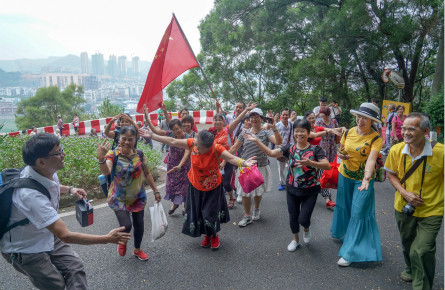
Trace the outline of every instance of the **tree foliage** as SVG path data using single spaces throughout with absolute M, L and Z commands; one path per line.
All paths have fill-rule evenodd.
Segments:
M 28 129 L 34 126 L 39 127 L 50 126 L 57 123 L 57 115 L 61 115 L 65 123 L 71 122 L 72 119 L 75 113 L 79 114 L 83 112 L 83 108 L 81 105 L 86 102 L 81 96 L 83 93 L 83 87 L 71 84 L 62 91 L 61 92 L 57 86 L 52 86 L 38 89 L 36 95 L 25 100 L 21 100 L 18 104 L 15 117 L 15 122 L 19 130 Z
M 338 100 L 342 107 L 349 108 L 375 97 L 383 99 L 386 90 L 386 99 L 394 99 L 399 93 L 390 84 L 386 87 L 380 76 L 386 67 L 401 72 L 406 84 L 401 101 L 413 102 L 414 108 L 419 108 L 430 99 L 430 88 L 434 72 L 443 19 L 443 2 L 436 0 L 398 0 L 394 1 L 360 0 L 320 0 L 316 1 L 262 0 L 243 1 L 235 0 L 216 0 L 213 9 L 200 24 L 202 50 L 198 58 L 218 97 L 229 102 L 239 99 L 256 101 L 260 106 L 279 110 L 283 104 L 296 110 L 301 114 L 316 105 L 320 96 Z M 209 92 L 200 73 L 195 69 L 186 74 L 182 80 L 173 82 L 170 96 L 183 99 L 192 95 L 209 99 Z
M 122 113 L 124 113 L 125 108 L 123 107 L 125 106 L 121 106 L 114 104 L 112 104 L 109 98 L 105 98 L 105 99 L 102 103 L 98 108 L 99 118 L 103 118 L 112 117 Z

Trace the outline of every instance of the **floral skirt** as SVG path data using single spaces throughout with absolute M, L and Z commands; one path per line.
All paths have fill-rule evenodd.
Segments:
M 184 222 L 182 230 L 183 234 L 193 237 L 199 237 L 204 234 L 207 236 L 214 236 L 215 238 L 220 229 L 220 224 L 229 222 L 230 218 L 226 200 L 224 193 L 222 184 L 219 185 L 214 189 L 210 191 L 201 191 L 197 189 L 190 183 L 186 201 L 186 212 L 184 216 Z

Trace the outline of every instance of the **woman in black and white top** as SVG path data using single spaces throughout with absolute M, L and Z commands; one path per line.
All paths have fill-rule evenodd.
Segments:
M 262 152 L 255 143 L 244 139 L 242 133 L 229 151 L 232 154 L 238 150 L 242 145 L 243 147 L 240 158 L 247 159 L 256 155 L 258 169 L 266 182 L 251 192 L 247 193 L 243 192 L 242 187 L 240 186 L 238 178 L 236 178 L 236 186 L 238 194 L 242 196 L 242 202 L 244 210 L 244 218 L 237 224 L 241 227 L 244 227 L 252 222 L 252 220 L 260 220 L 260 210 L 259 208 L 263 193 L 271 190 L 271 174 L 267 155 Z M 262 128 L 262 121 L 264 118 L 262 110 L 255 107 L 250 113 L 251 128 L 243 131 L 253 134 L 264 144 L 268 146 L 270 142 L 274 144 L 281 144 L 282 140 L 281 136 L 276 128 L 275 123 L 271 124 L 272 132 Z M 254 196 L 254 208 L 252 216 L 251 214 L 251 197 Z

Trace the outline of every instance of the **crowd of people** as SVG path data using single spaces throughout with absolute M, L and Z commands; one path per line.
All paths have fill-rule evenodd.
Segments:
M 389 180 L 396 190 L 394 208 L 403 248 L 406 268 L 401 274 L 402 279 L 413 283 L 413 289 L 431 289 L 434 277 L 436 238 L 442 223 L 444 208 L 444 144 L 431 142 L 425 137 L 430 131 L 428 118 L 420 113 L 404 114 L 404 106 L 389 105 L 386 136 L 381 136 L 380 111 L 374 100 L 349 111 L 355 118 L 355 126 L 348 128 L 339 125 L 343 112 L 334 99 L 328 106 L 326 98 L 320 98 L 318 106 L 298 119 L 296 112 L 284 107 L 278 115 L 271 111 L 266 114 L 254 103 L 236 102 L 233 113 L 225 112 L 217 101 L 212 128 L 199 131 L 187 109 L 180 110 L 179 119 L 171 119 L 164 105 L 159 109 L 159 126 L 154 126 L 144 107 L 144 122 L 135 123 L 130 115 L 122 114 L 113 117 L 104 128 L 103 136 L 108 139 L 97 145 L 98 166 L 103 174 L 108 177 L 108 205 L 114 212 L 120 227 L 103 237 L 70 232 L 57 214 L 60 193 L 73 194 L 80 198 L 85 197 L 85 190 L 60 185 L 56 172 L 63 168 L 65 154 L 57 136 L 47 133 L 33 134 L 23 147 L 23 157 L 26 164 L 23 174 L 34 178 L 48 188 L 55 200 L 50 200 L 42 194 L 28 189 L 17 189 L 13 201 L 12 222 L 25 216 L 30 220 L 29 224 L 11 229 L 0 241 L 1 254 L 18 271 L 27 275 L 37 288 L 87 288 L 82 263 L 69 247 L 68 243 L 84 244 L 113 242 L 118 243 L 117 254 L 125 257 L 130 232 L 133 228 L 134 242 L 133 254 L 140 260 L 148 260 L 148 255 L 140 248 L 144 232 L 144 210 L 147 200 L 144 181 L 152 188 L 156 203 L 162 198 L 148 169 L 146 157 L 137 147 L 138 141 L 153 146 L 152 139 L 162 144 L 162 151 L 166 150 L 167 179 L 164 199 L 172 202 L 168 214 L 172 215 L 181 205 L 184 218 L 182 233 L 191 237 L 202 237 L 201 246 L 215 250 L 221 246 L 219 232 L 223 223 L 230 221 L 230 210 L 238 203 L 242 203 L 243 215 L 237 223 L 241 229 L 261 219 L 260 203 L 272 189 L 271 157 L 277 159 L 279 182 L 278 190 L 286 192 L 291 240 L 287 247 L 288 252 L 296 251 L 302 244 L 298 235 L 302 225 L 304 245 L 310 243 L 312 237 L 311 218 L 319 193 L 325 200 L 326 208 L 333 211 L 329 236 L 342 242 L 337 265 L 346 267 L 354 263 L 382 260 L 381 240 L 375 213 L 375 192 L 376 164 L 380 153 L 388 155 L 385 165 Z M 265 182 L 247 193 L 238 180 L 243 167 L 256 168 Z M 328 188 L 321 188 L 320 182 L 323 172 L 337 165 L 340 158 L 336 201 Z M 25 254 L 41 259 L 37 266 L 20 264 L 20 257 Z M 62 254 L 72 266 L 66 269 L 57 261 Z M 44 273 L 43 263 L 54 265 L 51 273 Z M 28 198 L 31 193 L 36 194 L 38 201 L 34 203 Z M 76 115 L 72 123 L 78 126 L 79 120 Z M 98 136 L 92 130 L 90 136 Z M 383 149 L 383 137 L 387 138 Z M 19 241 L 11 237 L 22 237 Z

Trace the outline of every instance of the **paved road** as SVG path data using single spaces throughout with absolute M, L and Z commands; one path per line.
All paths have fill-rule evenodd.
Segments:
M 242 218 L 242 210 L 240 205 L 230 211 L 231 222 L 223 225 L 220 234 L 222 247 L 217 251 L 200 248 L 201 239 L 191 238 L 180 233 L 182 225 L 183 217 L 179 211 L 169 218 L 169 226 L 167 234 L 157 242 L 151 242 L 151 224 L 147 206 L 146 219 L 146 229 L 142 247 L 150 256 L 149 261 L 143 262 L 128 254 L 124 257 L 117 256 L 116 245 L 72 246 L 85 262 L 90 289 L 195 289 L 199 288 L 218 289 L 411 289 L 411 284 L 404 282 L 398 277 L 404 266 L 399 237 L 394 218 L 393 201 L 393 189 L 388 181 L 384 183 L 376 183 L 376 214 L 382 240 L 383 261 L 376 263 L 358 263 L 344 269 L 336 265 L 341 244 L 331 238 L 329 232 L 333 211 L 325 209 L 323 199 L 319 196 L 313 215 L 311 228 L 314 235 L 309 245 L 304 245 L 292 254 L 287 251 L 287 246 L 291 239 L 291 233 L 289 229 L 285 193 L 275 190 L 278 184 L 276 162 L 272 161 L 272 170 L 274 174 L 273 191 L 265 195 L 261 208 L 261 220 L 253 223 L 245 228 L 240 228 L 234 224 Z M 73 214 L 63 218 L 71 230 L 97 234 L 103 234 L 118 226 L 115 216 L 108 207 L 95 209 L 95 220 L 92 226 L 81 229 Z M 31 289 L 32 285 L 26 277 L 16 272 L 4 260 L 0 258 L 0 289 Z M 443 239 L 443 227 L 438 238 L 435 289 L 444 289 L 444 254 Z M 171 207 L 168 201 L 162 201 L 164 208 Z M 150 194 L 149 204 L 153 204 L 153 198 Z

